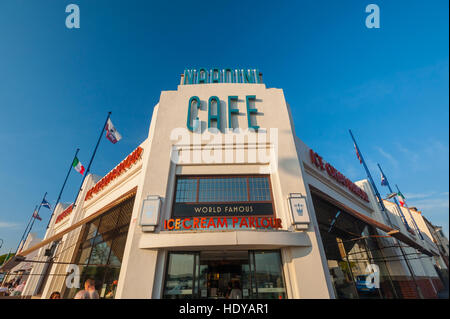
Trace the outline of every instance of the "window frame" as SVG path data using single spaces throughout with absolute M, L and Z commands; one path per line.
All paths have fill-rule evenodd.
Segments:
M 276 213 L 274 197 L 271 178 L 270 174 L 233 174 L 229 175 L 225 174 L 211 175 L 212 174 L 203 175 L 199 175 L 189 174 L 187 175 L 176 175 L 172 195 L 172 202 L 170 212 L 170 218 L 174 218 L 174 207 L 177 203 L 176 200 L 178 181 L 180 179 L 193 179 L 197 180 L 196 189 L 196 202 L 183 202 L 181 203 L 191 205 L 202 204 L 207 205 L 224 204 L 263 203 L 272 204 L 272 215 L 251 215 L 251 217 L 275 217 Z M 217 179 L 219 178 L 246 178 L 247 196 L 248 201 L 237 201 L 215 202 L 199 202 L 199 193 L 200 179 Z M 267 178 L 269 186 L 271 200 L 267 201 L 250 201 L 250 195 L 249 178 L 253 177 L 260 178 Z M 209 218 L 222 218 L 233 217 L 233 215 L 228 216 L 206 216 Z M 243 215 L 238 217 L 244 217 Z

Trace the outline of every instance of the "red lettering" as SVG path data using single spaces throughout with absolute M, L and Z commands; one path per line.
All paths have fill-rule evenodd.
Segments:
M 189 229 L 193 226 L 191 225 L 186 225 L 186 221 L 189 221 L 189 218 L 184 218 L 182 224 L 184 229 Z
M 223 227 L 228 228 L 227 219 L 225 218 L 218 218 L 217 223 L 217 227 Z
M 233 229 L 238 222 L 238 218 L 236 217 L 232 217 Z
M 318 164 L 316 160 L 316 155 L 315 153 L 311 148 L 309 152 L 310 154 L 310 158 L 312 163 L 317 167 L 318 167 Z
M 321 170 L 324 170 L 324 166 L 323 162 L 322 157 L 320 157 L 316 152 L 316 155 L 319 161 L 319 163 Z
M 208 223 L 207 228 L 210 228 L 212 226 L 214 228 L 216 228 L 215 221 L 214 223 L 214 218 L 209 218 L 209 222 Z
M 206 218 L 202 217 L 204 218 L 200 218 L 200 227 L 202 228 L 206 228 Z
M 247 219 L 245 217 L 241 217 L 241 221 L 239 227 L 244 227 L 242 226 L 246 225 L 244 226 L 248 228 Z
M 281 219 L 277 218 L 276 221 L 276 228 L 281 228 L 282 226 L 281 221 L 282 223 Z
M 193 218 L 193 228 L 199 228 L 199 218 Z

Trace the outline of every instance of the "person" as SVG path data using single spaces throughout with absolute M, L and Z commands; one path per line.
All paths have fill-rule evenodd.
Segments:
M 53 291 L 55 292 L 51 292 L 53 293 L 51 294 L 49 299 L 61 299 L 61 295 L 60 292 L 56 291 Z
M 1 285 L 0 288 L 0 296 L 7 296 L 9 295 L 9 291 L 6 283 L 5 283 Z
M 228 299 L 230 298 L 230 294 L 232 290 L 232 282 L 230 282 L 232 281 L 228 282 L 228 284 L 225 295 L 225 298 Z
M 240 285 L 238 281 L 235 281 L 234 284 L 233 288 L 230 293 L 230 299 L 242 299 L 242 292 L 240 288 Z
M 12 294 L 14 296 L 20 296 L 22 293 L 26 283 L 26 281 L 24 281 L 21 283 L 16 285 L 14 290 Z
M 85 289 L 80 291 L 75 295 L 74 299 L 99 299 L 99 295 L 97 291 L 95 289 L 95 281 L 92 279 L 87 279 L 84 285 Z

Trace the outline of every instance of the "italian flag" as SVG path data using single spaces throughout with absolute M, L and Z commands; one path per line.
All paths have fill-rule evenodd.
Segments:
M 76 156 L 72 164 L 72 165 L 76 171 L 83 175 L 85 171 L 85 168 L 84 167 L 78 159 Z
M 398 197 L 401 207 L 405 207 L 405 199 L 402 193 L 399 192 L 397 195 L 398 195 Z

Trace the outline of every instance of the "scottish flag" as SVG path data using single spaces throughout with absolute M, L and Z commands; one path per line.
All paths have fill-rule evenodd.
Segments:
M 387 186 L 387 181 L 383 173 L 381 173 L 381 185 L 383 186 Z
M 41 206 L 45 207 L 51 210 L 51 207 L 49 202 L 44 199 L 43 200 L 41 204 Z

